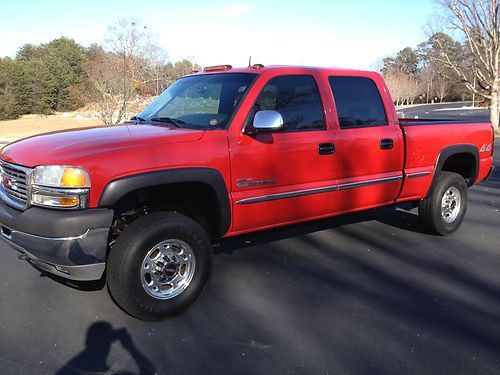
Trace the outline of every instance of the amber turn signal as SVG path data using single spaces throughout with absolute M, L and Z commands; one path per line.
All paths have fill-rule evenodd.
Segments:
M 74 168 L 66 168 L 63 173 L 61 180 L 61 187 L 83 187 L 87 186 L 88 182 L 84 172 L 80 169 Z

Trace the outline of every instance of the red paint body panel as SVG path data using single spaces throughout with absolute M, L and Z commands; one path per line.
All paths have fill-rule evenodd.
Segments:
M 228 152 L 226 132 L 222 130 L 210 132 L 145 125 L 120 125 L 107 128 L 103 127 L 36 136 L 11 144 L 3 149 L 1 156 L 4 161 L 31 167 L 42 165 L 60 164 L 84 167 L 89 173 L 91 180 L 90 207 L 96 207 L 103 190 L 110 181 L 126 176 L 153 171 L 182 167 L 208 165 L 220 171 L 229 186 L 230 181 Z
M 483 145 L 487 145 L 492 143 L 492 128 L 490 123 L 452 124 L 406 126 L 404 125 L 412 120 L 401 120 L 401 124 L 406 142 L 406 155 L 405 174 L 424 172 L 433 172 L 429 176 L 414 179 L 406 180 L 398 201 L 420 199 L 426 196 L 431 184 L 435 166 L 439 155 L 442 150 L 449 146 L 456 145 L 472 145 L 476 147 L 479 152 L 479 168 L 478 177 L 476 183 L 482 181 L 486 176 L 492 165 L 492 151 L 482 152 L 480 151 Z
M 30 167 L 53 164 L 81 166 L 89 172 L 91 179 L 90 207 L 96 207 L 106 185 L 115 179 L 141 173 L 185 167 L 208 167 L 218 170 L 224 178 L 231 202 L 231 225 L 226 236 L 361 210 L 409 200 L 417 200 L 425 197 L 431 184 L 437 159 L 441 151 L 448 146 L 462 144 L 474 145 L 479 151 L 483 145 L 491 144 L 492 132 L 490 123 L 406 126 L 407 122 L 399 123 L 391 97 L 381 76 L 375 73 L 350 70 L 297 67 L 270 67 L 257 70 L 248 68 L 199 74 L 224 74 L 234 72 L 252 72 L 258 76 L 233 118 L 228 130 L 209 130 L 205 131 L 143 125 L 123 125 L 46 134 L 21 140 L 3 148 L 0 158 L 8 162 Z M 310 75 L 316 80 L 323 105 L 326 129 L 300 132 L 279 132 L 249 136 L 242 133 L 243 124 L 258 95 L 269 79 L 281 75 Z M 349 76 L 370 78 L 374 81 L 382 97 L 387 117 L 387 125 L 354 129 L 340 129 L 333 95 L 328 80 L 329 76 Z M 249 204 L 236 203 L 246 199 L 307 190 L 328 189 L 323 192 Z M 480 152 L 478 182 L 486 176 L 492 164 L 492 151 Z M 334 143 L 336 152 L 331 155 L 318 155 L 319 143 Z M 267 185 L 238 187 L 236 181 L 273 181 Z M 389 150 L 380 150 L 380 139 L 393 139 L 394 147 Z M 431 172 L 428 176 L 408 179 L 408 173 Z M 370 185 L 356 187 L 359 182 L 373 181 Z

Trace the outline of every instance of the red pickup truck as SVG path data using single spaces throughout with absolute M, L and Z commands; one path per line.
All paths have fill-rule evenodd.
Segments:
M 398 120 L 389 91 L 381 76 L 372 72 L 323 68 L 254 66 L 237 70 L 225 64 L 181 78 L 129 122 L 121 125 L 45 134 L 25 139 L 6 146 L 0 153 L 0 238 L 20 252 L 20 257 L 51 273 L 73 280 L 94 280 L 106 277 L 109 293 L 123 310 L 140 319 L 154 320 L 177 313 L 191 304 L 201 293 L 209 278 L 212 262 L 212 243 L 224 237 L 403 202 L 412 202 L 418 207 L 421 220 L 429 230 L 440 235 L 450 234 L 460 226 L 467 208 L 467 188 L 487 177 L 491 171 L 494 137 L 491 123 L 469 123 L 460 121 Z

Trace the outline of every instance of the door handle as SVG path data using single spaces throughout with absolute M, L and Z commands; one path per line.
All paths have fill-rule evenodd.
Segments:
M 380 149 L 385 150 L 389 150 L 393 148 L 394 147 L 394 143 L 393 139 L 383 139 L 381 140 L 380 141 Z
M 330 143 L 322 143 L 318 145 L 318 151 L 319 155 L 330 155 L 335 153 L 335 148 L 334 144 Z

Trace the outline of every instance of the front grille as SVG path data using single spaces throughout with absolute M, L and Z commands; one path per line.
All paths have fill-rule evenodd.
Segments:
M 0 160 L 0 197 L 4 202 L 13 207 L 19 209 L 26 209 L 28 204 L 28 179 L 31 169 L 4 162 Z

